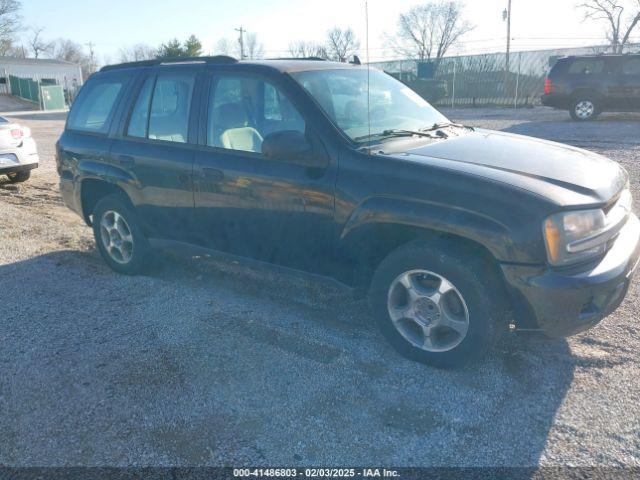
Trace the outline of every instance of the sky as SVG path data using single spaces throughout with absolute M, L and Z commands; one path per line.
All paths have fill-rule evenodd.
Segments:
M 364 48 L 366 28 L 364 0 L 267 0 L 58 0 L 22 0 L 24 24 L 28 27 L 44 27 L 43 36 L 50 39 L 65 37 L 82 44 L 93 43 L 95 52 L 102 63 L 119 62 L 119 49 L 138 43 L 146 43 L 154 47 L 173 38 L 184 39 L 194 33 L 202 42 L 206 53 L 211 53 L 219 38 L 237 39 L 236 27 L 243 26 L 248 32 L 255 32 L 264 47 L 266 57 L 285 56 L 290 42 L 298 40 L 323 41 L 327 30 L 333 26 L 352 27 Z M 576 7 L 578 0 L 513 0 L 512 33 L 514 51 L 601 44 L 604 40 L 604 25 L 583 20 L 583 13 Z M 504 51 L 506 40 L 506 25 L 502 18 L 502 11 L 506 8 L 507 0 L 466 0 L 465 5 L 465 18 L 477 26 L 452 53 L 461 54 Z M 395 56 L 388 48 L 384 35 L 395 33 L 398 14 L 422 2 L 418 0 L 369 0 L 369 52 L 371 61 L 387 59 Z M 640 40 L 640 31 L 635 39 Z

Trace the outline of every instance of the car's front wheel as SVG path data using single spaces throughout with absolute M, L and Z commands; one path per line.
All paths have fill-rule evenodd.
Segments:
M 462 258 L 456 250 L 447 246 L 417 242 L 402 247 L 389 255 L 378 268 L 374 276 L 370 293 L 370 302 L 382 333 L 395 349 L 407 358 L 441 368 L 448 368 L 461 366 L 481 357 L 492 347 L 506 327 L 502 285 L 481 257 Z
M 595 97 L 588 95 L 584 96 L 580 96 L 574 100 L 571 106 L 570 114 L 573 120 L 578 121 L 589 121 L 595 119 L 601 112 L 600 102 Z
M 135 275 L 146 272 L 151 266 L 153 258 L 151 247 L 141 228 L 136 212 L 124 195 L 116 193 L 107 196 L 98 201 L 95 207 L 92 220 L 94 236 L 98 249 L 106 263 L 116 272 L 128 275 Z
M 11 173 L 7 174 L 8 179 L 12 183 L 20 183 L 25 182 L 30 179 L 31 173 L 28 169 L 27 171 Z

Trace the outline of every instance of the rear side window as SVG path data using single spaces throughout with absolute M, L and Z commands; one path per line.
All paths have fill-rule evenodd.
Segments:
M 582 59 L 580 60 L 575 60 L 569 68 L 569 74 L 580 75 L 590 75 L 599 74 L 603 72 L 605 68 L 605 60 L 589 59 Z
M 188 128 L 190 109 L 195 80 L 194 74 L 163 74 L 156 77 L 151 77 L 147 79 L 138 96 L 132 112 L 127 132 L 128 136 L 182 143 L 186 143 L 188 136 Z
M 138 96 L 131 116 L 127 133 L 130 136 L 135 137 L 146 138 L 147 134 L 148 123 L 150 102 L 155 82 L 155 77 L 148 77 Z
M 624 63 L 623 68 L 623 73 L 626 75 L 640 75 L 640 58 L 636 58 L 638 59 L 634 59 L 628 60 Z
M 111 79 L 99 79 L 93 80 L 86 84 L 81 93 L 74 103 L 67 124 L 67 128 L 75 130 L 106 134 L 108 130 L 110 121 L 127 79 L 119 78 Z

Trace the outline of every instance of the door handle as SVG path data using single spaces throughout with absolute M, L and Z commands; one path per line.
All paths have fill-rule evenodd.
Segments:
M 133 156 L 125 155 L 121 155 L 118 157 L 118 161 L 121 165 L 126 166 L 133 166 L 135 163 L 135 159 Z
M 214 168 L 203 167 L 202 170 L 202 177 L 208 180 L 215 181 L 220 181 L 224 179 L 224 175 L 222 171 Z

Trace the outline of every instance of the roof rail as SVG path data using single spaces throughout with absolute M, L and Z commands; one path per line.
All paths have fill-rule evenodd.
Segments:
M 278 60 L 297 61 L 327 61 L 327 59 L 319 57 L 313 56 L 309 57 L 287 57 L 273 58 L 269 60 Z
M 151 66 L 175 64 L 191 64 L 195 63 L 214 64 L 231 64 L 236 63 L 239 61 L 233 57 L 222 55 L 217 56 L 189 57 L 183 57 L 161 58 L 157 59 L 133 62 L 129 62 L 102 67 L 100 71 L 102 72 L 120 69 Z

